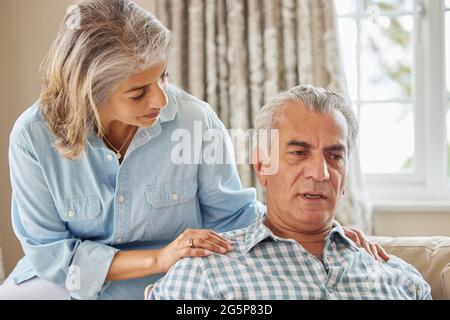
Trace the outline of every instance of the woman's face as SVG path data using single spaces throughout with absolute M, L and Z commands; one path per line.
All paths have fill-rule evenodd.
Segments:
M 167 83 L 168 76 L 166 66 L 166 60 L 162 60 L 142 72 L 132 75 L 117 88 L 107 99 L 100 109 L 100 115 L 104 128 L 108 131 L 112 124 L 131 125 L 146 128 L 150 127 L 158 120 L 162 108 L 166 106 L 168 101 L 164 88 Z

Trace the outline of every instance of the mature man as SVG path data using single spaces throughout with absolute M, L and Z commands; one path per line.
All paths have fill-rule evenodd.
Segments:
M 358 128 L 353 112 L 343 98 L 326 90 L 309 86 L 299 86 L 276 96 L 262 109 L 257 118 L 257 129 L 279 129 L 279 141 L 271 141 L 270 148 L 258 147 L 254 168 L 260 182 L 266 188 L 267 198 L 267 212 L 247 228 L 224 234 L 234 243 L 235 250 L 227 255 L 212 255 L 206 258 L 196 258 L 184 259 L 174 266 L 165 277 L 156 284 L 150 294 L 150 299 L 358 299 L 431 299 L 430 287 L 414 267 L 393 256 L 387 263 L 376 260 L 346 237 L 341 226 L 334 220 L 336 204 L 345 191 L 345 182 L 351 152 L 354 147 Z M 278 172 L 267 174 L 266 168 L 273 167 L 269 161 L 278 161 Z M 276 147 L 278 154 L 277 158 L 270 157 Z

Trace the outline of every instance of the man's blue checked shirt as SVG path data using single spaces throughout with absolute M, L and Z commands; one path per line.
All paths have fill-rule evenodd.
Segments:
M 336 223 L 327 238 L 322 261 L 309 253 L 294 240 L 282 239 L 274 235 L 264 224 L 264 217 L 260 217 L 247 228 L 225 233 L 224 236 L 232 240 L 235 247 L 234 251 L 226 255 L 215 254 L 205 258 L 186 258 L 177 263 L 163 279 L 156 283 L 150 294 L 149 299 L 170 299 L 181 300 L 185 299 L 256 300 L 351 299 L 431 299 L 431 291 L 429 286 L 415 268 L 396 257 L 392 256 L 389 262 L 379 262 L 362 249 L 358 248 L 344 233 L 342 226 Z

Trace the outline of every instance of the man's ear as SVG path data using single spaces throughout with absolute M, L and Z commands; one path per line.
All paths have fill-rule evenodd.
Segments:
M 264 155 L 265 152 L 259 149 L 255 149 L 253 153 L 253 167 L 258 180 L 263 187 L 267 187 L 267 176 L 264 172 L 265 168 L 267 165 L 267 160 L 265 156 Z
M 347 188 L 347 182 L 349 179 L 351 162 L 351 158 L 349 157 L 345 166 L 345 172 L 342 183 L 342 191 L 340 196 L 344 196 L 345 195 L 347 191 L 346 186 Z

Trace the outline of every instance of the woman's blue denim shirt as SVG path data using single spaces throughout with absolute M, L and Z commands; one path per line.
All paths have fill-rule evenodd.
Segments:
M 121 166 L 116 156 L 93 131 L 89 136 L 85 151 L 79 160 L 66 160 L 52 146 L 52 136 L 37 103 L 24 112 L 17 121 L 10 136 L 9 158 L 12 189 L 12 218 L 14 230 L 26 255 L 18 264 L 10 276 L 17 285 L 35 276 L 67 287 L 73 299 L 143 299 L 145 286 L 158 280 L 162 274 L 138 279 L 108 283 L 106 279 L 113 258 L 119 250 L 158 249 L 168 244 L 187 228 L 205 228 L 223 232 L 248 226 L 266 208 L 257 201 L 255 189 L 242 189 L 235 164 L 206 163 L 200 160 L 182 164 L 172 160 L 181 141 L 173 138 L 184 136 L 197 140 L 199 127 L 203 132 L 213 128 L 223 139 L 224 159 L 234 159 L 234 151 L 227 131 L 209 105 L 191 96 L 174 86 L 167 86 L 168 105 L 163 109 L 158 123 L 147 129 L 140 128 L 134 137 Z M 192 150 L 192 159 L 199 158 L 208 146 L 200 138 L 200 147 Z

